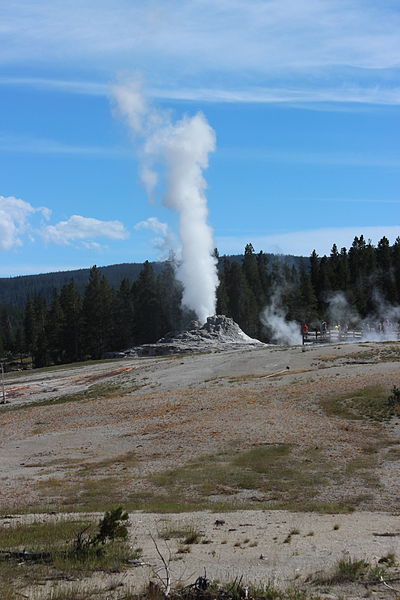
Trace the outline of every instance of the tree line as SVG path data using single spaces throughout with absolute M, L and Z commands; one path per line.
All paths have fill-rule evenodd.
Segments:
M 28 298 L 21 310 L 3 306 L 0 312 L 0 358 L 30 356 L 34 367 L 100 358 L 107 352 L 122 350 L 134 345 L 154 342 L 170 331 L 185 328 L 196 315 L 181 306 L 182 286 L 175 280 L 173 263 L 166 261 L 157 273 L 147 260 L 134 281 L 124 277 L 117 289 L 113 288 L 104 274 L 95 266 L 90 269 L 89 279 L 83 291 L 79 291 L 73 279 L 54 292 L 49 300 L 39 293 Z M 341 292 L 351 307 L 362 318 L 374 313 L 377 301 L 393 305 L 400 305 L 400 237 L 392 246 L 384 236 L 375 247 L 361 235 L 355 238 L 350 249 L 333 247 L 329 256 L 319 257 L 314 250 L 310 258 L 301 260 L 298 264 L 274 259 L 261 251 L 256 253 L 251 243 L 247 244 L 242 258 L 215 255 L 218 260 L 219 280 L 216 312 L 233 318 L 249 336 L 268 342 L 269 333 L 259 318 L 264 307 L 273 303 L 278 305 L 286 320 L 311 323 L 328 318 L 329 299 L 333 293 Z

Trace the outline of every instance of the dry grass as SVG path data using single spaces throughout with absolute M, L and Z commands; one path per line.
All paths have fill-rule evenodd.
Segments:
M 317 451 L 294 454 L 291 446 L 285 444 L 257 446 L 243 452 L 231 450 L 212 455 L 204 456 L 199 460 L 191 462 L 186 466 L 154 475 L 152 479 L 156 485 L 172 495 L 181 496 L 188 492 L 191 497 L 205 498 L 215 495 L 223 495 L 234 496 L 244 490 L 250 498 L 252 494 L 261 493 L 265 495 L 263 499 L 265 504 L 273 502 L 282 505 L 286 502 L 290 502 L 291 506 L 311 502 L 319 486 L 323 486 L 327 473 L 332 478 L 332 468 Z M 229 504 L 238 506 L 238 501 L 232 498 Z M 240 502 L 241 507 L 247 502 Z M 262 505 L 259 501 L 258 506 Z
M 120 571 L 124 569 L 128 559 L 137 558 L 137 552 L 131 550 L 125 541 L 115 540 L 102 546 L 101 553 L 93 551 L 82 557 L 72 552 L 74 540 L 78 533 L 86 529 L 92 533 L 96 531 L 96 523 L 86 520 L 61 520 L 54 522 L 37 522 L 25 524 L 19 524 L 0 528 L 1 549 L 11 551 L 45 552 L 50 554 L 50 559 L 45 562 L 35 561 L 21 561 L 14 559 L 0 560 L 0 596 L 2 600 L 12 600 L 23 597 L 34 597 L 24 595 L 27 588 L 32 589 L 40 588 L 46 581 L 73 578 L 79 578 L 89 575 L 95 571 Z M 88 598 L 92 595 L 84 595 L 84 591 L 89 592 L 93 587 L 86 589 L 80 583 L 72 595 L 72 588 L 65 588 L 61 596 L 57 592 L 52 598 Z M 83 595 L 76 595 L 76 591 L 80 591 Z M 35 594 L 35 598 L 46 597 Z
M 380 422 L 390 419 L 394 414 L 387 400 L 390 392 L 385 386 L 375 386 L 373 387 L 367 387 L 350 393 L 345 393 L 338 395 L 330 395 L 320 401 L 320 404 L 327 414 L 355 420 L 360 419 L 368 419 Z

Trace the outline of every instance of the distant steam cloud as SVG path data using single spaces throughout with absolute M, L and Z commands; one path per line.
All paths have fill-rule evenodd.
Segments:
M 362 340 L 367 341 L 389 341 L 398 339 L 398 331 L 400 319 L 400 306 L 388 303 L 381 295 L 378 290 L 374 290 L 373 295 L 374 309 L 363 319 L 349 302 L 343 292 L 337 292 L 330 295 L 326 299 L 328 306 L 327 313 L 331 324 L 336 323 L 345 327 L 349 326 L 362 330 Z
M 297 345 L 302 343 L 302 338 L 300 330 L 300 324 L 294 321 L 288 321 L 286 318 L 286 312 L 282 303 L 282 297 L 278 290 L 273 295 L 269 304 L 265 307 L 260 316 L 260 318 L 269 336 L 270 341 L 275 344 L 292 346 Z
M 215 314 L 216 300 L 216 290 L 218 283 L 216 260 L 212 255 L 214 244 L 212 231 L 207 222 L 208 213 L 207 200 L 205 195 L 206 183 L 202 171 L 208 167 L 208 155 L 216 149 L 215 133 L 201 112 L 191 117 L 186 116 L 174 123 L 166 112 L 155 110 L 146 102 L 137 81 L 115 87 L 114 94 L 119 110 L 126 120 L 135 136 L 141 140 L 141 172 L 142 180 L 150 197 L 159 183 L 166 185 L 162 200 L 164 205 L 178 212 L 180 220 L 181 262 L 177 269 L 177 278 L 184 284 L 183 304 L 194 310 L 201 322 L 205 322 L 208 316 Z

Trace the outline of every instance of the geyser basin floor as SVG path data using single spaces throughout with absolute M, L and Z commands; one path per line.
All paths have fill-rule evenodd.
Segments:
M 400 344 L 373 343 L 309 348 L 260 347 L 237 351 L 154 359 L 133 359 L 6 376 L 6 390 L 11 404 L 1 409 L 1 506 L 6 508 L 42 505 L 57 507 L 104 510 L 104 503 L 167 510 L 210 507 L 222 504 L 226 507 L 290 507 L 298 509 L 343 510 L 354 509 L 399 510 L 399 420 L 380 421 L 379 403 L 384 403 L 393 385 L 398 385 L 398 362 L 400 358 Z M 271 458 L 265 448 L 284 448 L 279 455 L 279 467 L 285 475 L 285 485 L 265 468 Z

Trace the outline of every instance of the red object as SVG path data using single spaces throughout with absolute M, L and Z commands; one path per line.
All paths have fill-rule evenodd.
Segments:
M 307 334 L 309 330 L 309 328 L 307 324 L 304 324 L 303 327 L 303 334 Z

